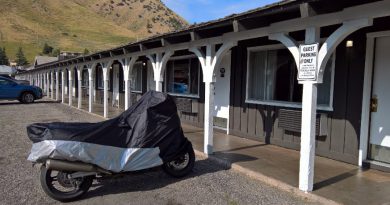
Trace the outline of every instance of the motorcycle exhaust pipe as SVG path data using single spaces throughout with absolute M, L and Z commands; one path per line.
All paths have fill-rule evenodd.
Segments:
M 68 171 L 87 172 L 95 172 L 102 173 L 110 175 L 112 173 L 95 165 L 85 163 L 81 162 L 72 162 L 60 160 L 48 159 L 45 164 L 46 164 L 46 168 L 55 170 L 64 171 Z

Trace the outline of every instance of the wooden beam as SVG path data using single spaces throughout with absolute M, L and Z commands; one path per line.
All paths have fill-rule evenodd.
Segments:
M 232 23 L 233 27 L 233 31 L 236 32 L 238 32 L 246 30 L 246 29 L 238 20 L 234 20 Z
M 309 3 L 302 3 L 304 4 L 300 4 L 300 9 L 301 17 L 303 18 L 313 16 L 315 16 L 317 12 L 313 9 Z
M 144 51 L 148 49 L 142 44 L 139 44 L 140 51 Z
M 165 39 L 163 38 L 162 37 L 161 42 L 162 46 L 164 47 L 170 45 L 171 45 L 171 43 Z
M 196 41 L 201 39 L 198 33 L 194 31 L 192 31 L 190 32 L 191 40 L 192 41 Z

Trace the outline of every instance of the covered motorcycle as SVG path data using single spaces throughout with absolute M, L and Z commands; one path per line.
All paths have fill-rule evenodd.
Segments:
M 194 152 L 191 144 L 185 137 L 183 133 L 175 102 L 171 96 L 159 92 L 149 91 L 136 103 L 127 110 L 117 117 L 106 121 L 95 123 L 68 123 L 60 122 L 31 124 L 27 128 L 28 136 L 33 144 L 28 160 L 37 163 L 42 163 L 41 174 L 41 182 L 45 192 L 55 199 L 63 201 L 73 200 L 88 190 L 91 183 L 91 176 L 95 174 L 113 174 L 146 169 L 162 165 L 167 173 L 176 177 L 183 176 L 193 169 L 194 161 Z M 83 188 L 82 184 L 86 179 L 89 187 L 74 197 L 65 197 L 57 194 L 58 190 L 53 192 L 49 182 L 54 179 L 58 180 L 62 177 L 65 181 L 60 182 L 61 186 L 67 183 L 76 188 Z M 53 170 L 60 171 L 54 177 L 49 176 Z

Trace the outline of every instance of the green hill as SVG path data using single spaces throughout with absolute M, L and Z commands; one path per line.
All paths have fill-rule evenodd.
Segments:
M 33 61 L 34 57 L 40 53 L 44 44 L 46 43 L 55 48 L 60 48 L 61 50 L 82 52 L 86 48 L 91 51 L 95 51 L 112 47 L 152 35 L 171 31 L 187 25 L 187 22 L 169 9 L 159 0 L 0 0 L 0 47 L 5 47 L 8 56 L 11 60 L 15 59 L 15 54 L 18 47 L 22 47 L 30 63 Z

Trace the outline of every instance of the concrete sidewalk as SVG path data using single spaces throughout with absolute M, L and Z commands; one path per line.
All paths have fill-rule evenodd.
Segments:
M 299 173 L 299 152 L 294 150 L 287 149 L 255 141 L 228 135 L 217 132 L 214 132 L 214 149 L 215 153 L 212 157 L 232 166 L 239 171 L 284 189 L 297 193 Z M 325 198 L 338 203 L 347 204 L 390 204 L 390 173 L 383 172 L 371 169 L 362 169 L 356 166 L 322 157 L 315 157 L 315 169 L 314 190 L 312 193 L 320 198 Z M 183 125 L 184 133 L 191 141 L 195 149 L 199 151 L 203 151 L 203 130 L 189 125 Z

